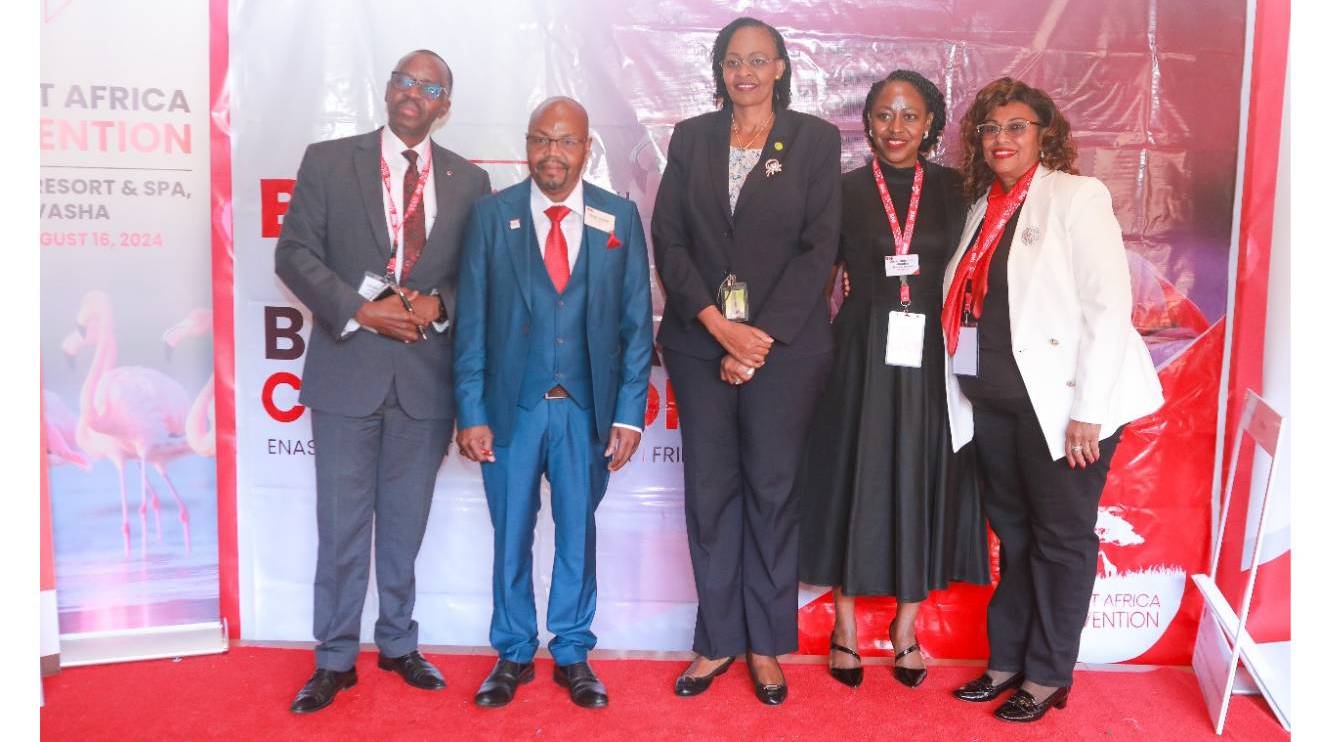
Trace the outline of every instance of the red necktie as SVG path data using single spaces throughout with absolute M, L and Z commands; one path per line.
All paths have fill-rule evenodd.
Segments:
M 546 209 L 545 213 L 551 221 L 550 230 L 546 240 L 544 259 L 549 276 L 558 293 L 562 294 L 569 280 L 570 275 L 566 239 L 561 227 L 561 222 L 571 212 L 568 207 L 561 205 L 555 205 Z
M 425 226 L 425 201 L 424 196 L 412 214 L 406 217 L 404 225 L 404 261 L 400 283 L 403 284 L 422 253 L 426 241 Z M 404 202 L 405 206 L 417 188 L 419 176 L 417 165 L 418 152 L 410 149 L 402 151 L 403 156 L 409 161 L 409 166 L 405 174 L 403 184 Z

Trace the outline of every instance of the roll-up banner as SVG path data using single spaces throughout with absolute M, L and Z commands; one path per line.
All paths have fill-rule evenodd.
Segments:
M 219 651 L 227 645 L 219 618 L 212 373 L 209 185 L 208 10 L 203 3 L 104 3 L 67 0 L 43 3 L 40 106 L 41 194 L 41 343 L 44 414 L 59 625 L 62 665 Z

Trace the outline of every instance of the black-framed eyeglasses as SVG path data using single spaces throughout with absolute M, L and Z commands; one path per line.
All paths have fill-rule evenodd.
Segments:
M 390 83 L 399 90 L 409 90 L 417 87 L 423 96 L 432 101 L 438 100 L 447 93 L 445 86 L 436 83 L 425 82 L 399 71 L 395 71 L 391 73 Z
M 1031 125 L 1042 126 L 1040 122 L 1020 120 L 1014 120 L 1005 125 L 992 122 L 983 123 L 976 126 L 975 131 L 983 138 L 992 138 L 998 135 L 1006 130 L 1011 137 L 1016 138 L 1022 136 Z
M 745 65 L 758 72 L 766 68 L 766 66 L 779 59 L 778 57 L 771 58 L 759 55 L 754 55 L 744 61 L 742 58 L 735 56 L 726 57 L 721 63 L 722 68 L 730 72 L 737 72 Z
M 562 150 L 575 150 L 581 147 L 585 143 L 585 139 L 575 136 L 568 136 L 557 138 L 547 137 L 542 135 L 526 134 L 526 140 L 527 144 L 535 149 L 541 150 L 548 149 L 554 144 L 558 144 Z

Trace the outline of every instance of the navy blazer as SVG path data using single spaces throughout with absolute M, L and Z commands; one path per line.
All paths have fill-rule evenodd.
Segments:
M 544 269 L 530 207 L 530 179 L 478 201 L 473 207 L 464 232 L 455 317 L 455 390 L 459 429 L 485 424 L 491 427 L 496 445 L 505 445 L 511 432 L 530 345 L 532 271 Z M 595 420 L 600 441 L 607 441 L 614 422 L 643 428 L 652 351 L 652 309 L 646 241 L 637 207 L 634 203 L 584 181 L 584 205 L 614 215 L 614 237 L 621 245 L 609 248 L 609 233 L 584 224 L 581 251 L 573 271 L 585 269 L 588 282 L 587 337 Z
M 834 125 L 817 117 L 789 110 L 779 110 L 758 164 L 743 184 L 735 212 L 730 213 L 728 184 L 730 109 L 723 109 L 679 122 L 670 140 L 667 163 L 656 198 L 652 224 L 656 268 L 667 297 L 658 340 L 663 347 L 699 358 L 720 358 L 726 352 L 695 318 L 702 309 L 715 303 L 717 289 L 729 271 L 748 285 L 749 323 L 770 334 L 776 341 L 771 354 L 799 357 L 829 352 L 832 348 L 825 289 L 838 248 L 841 219 L 840 133 Z

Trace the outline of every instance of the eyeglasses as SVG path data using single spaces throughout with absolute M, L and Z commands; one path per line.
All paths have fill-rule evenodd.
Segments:
M 585 139 L 574 136 L 569 136 L 557 138 L 529 134 L 525 136 L 528 145 L 535 149 L 541 150 L 548 149 L 554 144 L 558 144 L 562 150 L 576 150 L 585 143 Z
M 446 87 L 437 83 L 424 82 L 402 72 L 394 71 L 391 75 L 391 84 L 398 90 L 409 90 L 418 87 L 424 97 L 432 101 L 439 100 L 446 92 Z
M 749 58 L 745 61 L 739 57 L 735 56 L 727 57 L 720 63 L 723 69 L 730 72 L 737 72 L 746 64 L 753 70 L 759 72 L 767 66 L 780 58 L 770 58 L 758 55 Z
M 1021 137 L 1031 125 L 1042 126 L 1040 122 L 1017 120 L 1009 122 L 1006 126 L 993 122 L 983 123 L 975 127 L 976 132 L 983 138 L 992 138 L 997 136 L 1003 131 L 1007 131 L 1010 136 L 1014 138 Z

